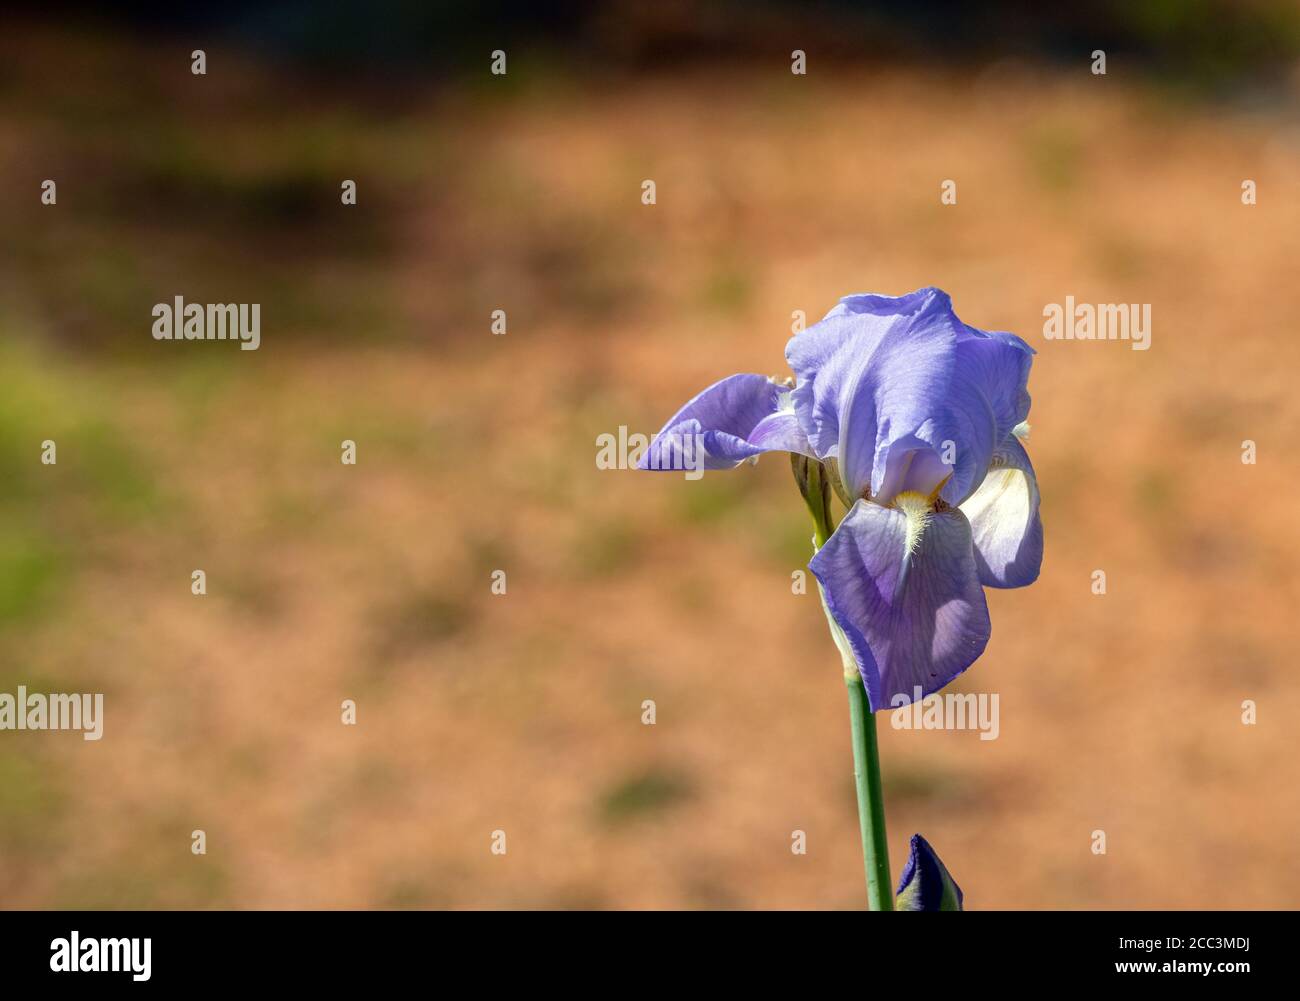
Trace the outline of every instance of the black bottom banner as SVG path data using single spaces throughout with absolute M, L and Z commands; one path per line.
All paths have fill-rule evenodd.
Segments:
M 1019 912 L 922 915 L 853 913 L 329 912 L 45 912 L 0 912 L 0 949 L 6 984 L 98 990 L 111 984 L 129 989 L 257 986 L 327 987 L 401 985 L 415 977 L 498 988 L 516 983 L 611 987 L 620 984 L 740 987 L 748 982 L 810 986 L 831 977 L 863 977 L 863 987 L 965 985 L 1119 982 L 1207 983 L 1223 989 L 1262 974 L 1283 977 L 1294 960 L 1287 947 L 1296 923 L 1294 912 Z

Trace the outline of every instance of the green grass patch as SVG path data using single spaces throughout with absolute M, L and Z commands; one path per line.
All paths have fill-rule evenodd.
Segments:
M 644 771 L 626 776 L 613 784 L 600 796 L 598 804 L 599 813 L 605 822 L 615 824 L 644 819 L 658 815 L 693 798 L 695 785 L 683 774 L 678 771 L 660 768 L 651 768 Z

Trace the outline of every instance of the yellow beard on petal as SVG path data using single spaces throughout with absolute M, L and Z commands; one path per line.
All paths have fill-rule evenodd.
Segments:
M 918 492 L 908 491 L 897 494 L 894 499 L 893 506 L 905 515 L 906 519 L 905 550 L 909 555 L 915 551 L 923 535 L 932 511 L 932 499 Z

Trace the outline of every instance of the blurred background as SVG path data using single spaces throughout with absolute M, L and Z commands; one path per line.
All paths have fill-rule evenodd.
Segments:
M 734 371 L 780 373 L 794 309 L 816 320 L 844 293 L 943 286 L 968 324 L 1017 332 L 1036 347 L 1029 450 L 1038 470 L 1048 545 L 1041 579 L 1030 589 L 990 593 L 993 640 L 958 689 L 1000 695 L 1000 734 L 897 731 L 879 717 L 894 874 L 916 830 L 936 847 L 974 908 L 1291 908 L 1299 897 L 1296 643 L 1297 261 L 1300 201 L 1300 7 L 1291 2 L 1198 1 L 1086 5 L 895 3 L 332 4 L 141 5 L 109 17 L 76 3 L 3 16 L 0 42 L 0 690 L 105 692 L 104 736 L 0 731 L 0 907 L 858 908 L 864 903 L 844 687 L 816 596 L 790 593 L 810 532 L 783 456 L 699 481 L 595 468 L 598 434 L 653 431 L 696 390 Z M 153 341 L 151 307 L 179 295 L 192 302 L 261 302 L 262 347 Z M 1153 347 L 1044 340 L 1043 307 L 1065 300 L 1152 304 Z M 357 700 L 357 726 L 340 724 L 341 700 Z M 58 465 L 40 464 L 42 440 L 57 441 Z M 340 464 L 341 440 L 357 441 L 357 465 Z M 496 48 L 508 52 L 507 76 L 488 73 Z M 207 571 L 208 595 L 190 594 L 193 569 Z M 492 310 L 507 310 L 508 334 L 490 333 Z M 357 181 L 357 205 L 340 204 L 342 180 Z M 57 180 L 57 205 L 39 202 L 45 178 Z M 808 854 L 791 854 L 791 831 L 806 831 Z M 807 75 L 790 73 L 794 48 L 807 52 Z M 957 181 L 957 205 L 939 203 L 945 179 Z M 508 854 L 489 852 L 493 830 L 507 832 Z

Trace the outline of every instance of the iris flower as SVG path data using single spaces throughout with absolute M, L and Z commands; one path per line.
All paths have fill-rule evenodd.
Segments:
M 792 337 L 784 354 L 796 378 L 782 381 L 755 374 L 730 375 L 704 390 L 668 420 L 639 462 L 642 469 L 684 469 L 686 438 L 704 448 L 704 469 L 730 469 L 765 452 L 786 451 L 822 462 L 848 512 L 808 564 L 822 588 L 824 604 L 856 661 L 872 712 L 935 693 L 971 665 L 984 651 L 991 632 L 984 587 L 1013 588 L 1031 584 L 1039 574 L 1043 545 L 1037 482 L 1022 441 L 1030 405 L 1027 383 L 1034 350 L 1016 335 L 973 328 L 956 317 L 948 295 L 935 287 L 898 297 L 867 294 L 845 296 L 822 320 Z

